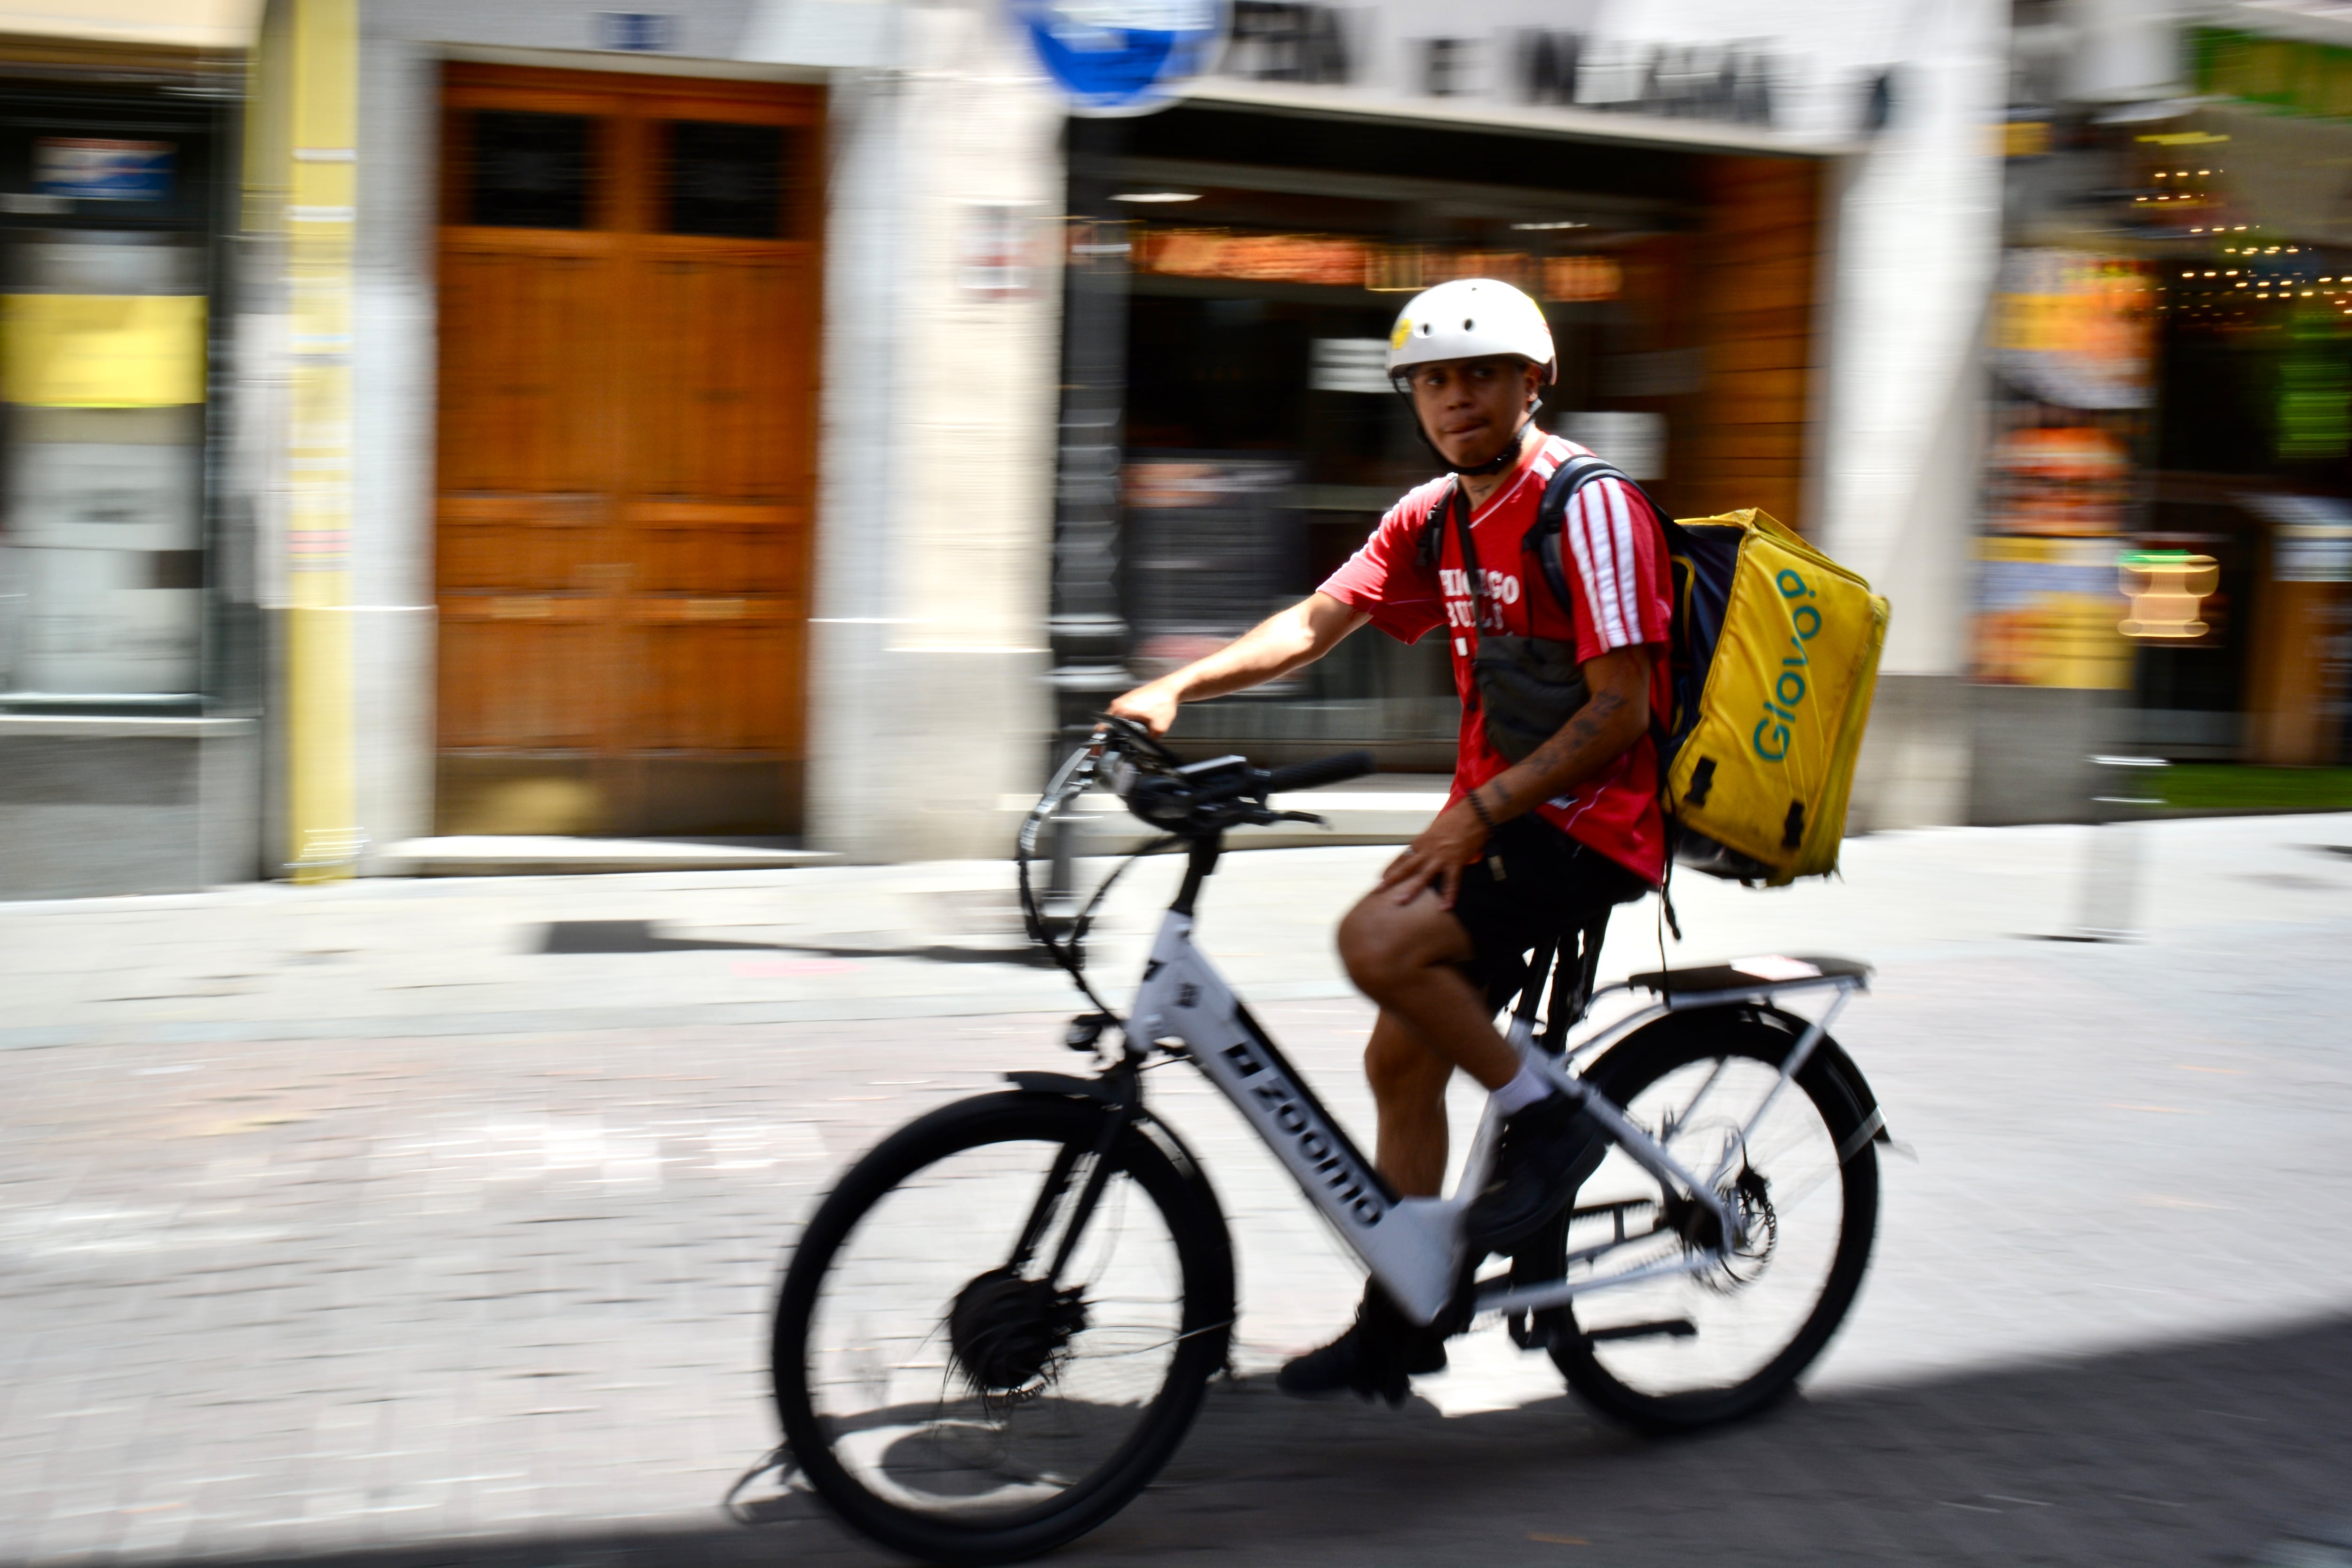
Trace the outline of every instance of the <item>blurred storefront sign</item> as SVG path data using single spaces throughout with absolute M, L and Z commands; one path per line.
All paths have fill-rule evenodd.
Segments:
M 1710 26 L 1672 34 L 1639 9 L 1620 11 L 1589 0 L 1503 0 L 1469 10 L 1432 0 L 1361 6 L 1293 0 L 1238 0 L 1227 42 L 1212 73 L 1188 91 L 1193 98 L 1233 94 L 1262 101 L 1304 89 L 1300 101 L 1349 102 L 1365 110 L 1412 105 L 1532 119 L 1653 121 L 1661 139 L 1822 143 L 1865 138 L 1883 126 L 1892 105 L 1891 78 L 1873 29 L 1822 26 L 1820 18 L 1759 11 L 1735 33 Z
M 2352 583 L 2352 500 L 2299 495 L 2246 494 L 2241 503 L 2273 525 L 2272 578 L 2284 582 Z
M 1668 421 L 1665 415 L 1653 412 L 1589 410 L 1564 414 L 1559 423 L 1560 434 L 1597 453 L 1607 454 L 1612 464 L 1638 483 L 1663 479 L 1668 472 L 1667 449 Z
M 2117 547 L 2112 540 L 1987 537 L 1979 544 L 1979 604 L 1977 625 L 1977 678 L 1989 684 L 2112 690 L 2129 685 L 2129 649 L 2118 632 L 2118 617 L 2126 606 L 2116 587 Z
M 34 149 L 33 183 L 37 192 L 50 197 L 87 201 L 159 201 L 168 197 L 173 172 L 174 148 L 171 142 L 71 137 L 38 139 Z
M 1448 249 L 1433 246 L 1381 244 L 1337 235 L 1236 232 L 1226 228 L 1144 227 L 1136 237 L 1132 265 L 1140 272 L 1167 276 L 1267 282 L 1290 282 L 1407 294 L 1451 278 L 1479 276 L 1508 282 L 1550 302 L 1588 302 L 1615 298 L 1622 288 L 1621 263 L 1606 256 L 1546 255 L 1509 249 Z
M 1986 491 L 1985 535 L 1980 541 L 1975 675 L 1989 684 L 2098 690 L 2118 690 L 2130 685 L 2130 652 L 2117 626 L 2126 608 L 2115 573 L 2131 501 L 2132 443 L 2139 437 L 2150 393 L 2152 287 L 2143 266 L 2127 259 L 2060 248 L 2024 247 L 2006 256 L 1995 307 L 1994 357 L 2000 382 Z
M 0 394 L 11 402 L 31 406 L 107 408 L 161 407 L 199 403 L 204 401 L 206 301 L 201 295 L 11 294 L 0 297 Z
M 2042 402 L 2076 410 L 2139 409 L 2148 405 L 2153 293 L 2145 266 L 2132 260 L 2058 248 L 2013 249 L 2005 259 L 1997 305 L 1998 370 L 2014 389 Z
M 1042 238 L 1042 223 L 1035 208 L 1028 204 L 973 203 L 965 204 L 960 232 L 959 279 L 965 292 L 992 298 L 1023 297 L 1031 291 Z

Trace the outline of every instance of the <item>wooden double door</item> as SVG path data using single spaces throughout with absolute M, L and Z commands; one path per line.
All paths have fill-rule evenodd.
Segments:
M 820 266 L 822 90 L 814 88 L 452 64 L 446 68 L 439 273 L 436 550 L 438 630 L 437 828 L 443 832 L 759 835 L 800 830 Z

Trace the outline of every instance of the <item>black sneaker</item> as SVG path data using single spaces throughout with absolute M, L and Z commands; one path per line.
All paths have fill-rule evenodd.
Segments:
M 1331 1343 L 1290 1360 L 1279 1372 L 1276 1385 L 1286 1394 L 1307 1398 L 1351 1391 L 1364 1399 L 1383 1398 L 1393 1407 L 1403 1403 L 1410 1376 L 1440 1373 L 1448 1365 L 1443 1329 L 1412 1325 L 1377 1286 L 1368 1283 L 1365 1297 L 1352 1326 Z
M 1468 1212 L 1465 1229 L 1472 1245 L 1489 1252 L 1507 1252 L 1572 1203 L 1577 1190 L 1605 1158 L 1609 1142 L 1601 1127 L 1566 1094 L 1556 1091 L 1505 1119 L 1491 1176 Z

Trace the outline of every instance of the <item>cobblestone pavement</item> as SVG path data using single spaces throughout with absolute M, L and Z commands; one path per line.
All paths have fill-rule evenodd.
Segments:
M 688 966 L 743 962 L 739 948 L 532 956 L 547 917 L 618 919 L 740 895 L 740 880 L 581 887 L 341 890 L 310 911 L 408 945 L 349 965 L 344 998 L 277 954 L 255 963 L 257 1023 L 240 1037 L 234 1011 L 92 1020 L 91 977 L 132 996 L 302 905 L 254 894 L 0 911 L 0 938 L 39 929 L 59 981 L 16 951 L 16 1049 L 0 1055 L 0 1563 L 250 1561 L 527 1567 L 879 1561 L 794 1495 L 744 1529 L 716 1510 L 725 1485 L 773 1439 L 761 1343 L 776 1269 L 811 1204 L 843 1162 L 922 1108 L 990 1085 L 1003 1069 L 1068 1064 L 1030 970 L 898 953 L 850 976 L 858 988 L 751 1004 L 694 993 Z M 1914 1159 L 1889 1158 L 1878 1255 L 1855 1314 L 1796 1405 L 1760 1423 L 1677 1443 L 1636 1441 L 1583 1413 L 1548 1366 L 1486 1330 L 1401 1413 L 1280 1400 L 1264 1373 L 1344 1317 L 1357 1276 L 1226 1108 L 1181 1071 L 1154 1075 L 1156 1104 L 1200 1149 L 1234 1221 L 1245 1301 L 1238 1365 L 1161 1484 L 1063 1561 L 1097 1563 L 1220 1552 L 1264 1564 L 1858 1563 L 2342 1564 L 2352 1497 L 2352 1071 L 2339 1000 L 2352 921 L 2351 821 L 2171 824 L 2155 840 L 2147 943 L 2099 947 L 2026 939 L 2064 923 L 2061 834 L 1932 834 L 1857 844 L 1848 883 L 1780 902 L 1697 887 L 1684 915 L 1707 952 L 1843 945 L 1885 961 L 1878 986 L 1839 1026 Z M 1265 1019 L 1351 1125 L 1369 1123 L 1354 1058 L 1368 1015 L 1330 981 L 1319 915 L 1280 912 L 1358 879 L 1379 854 L 1315 850 L 1237 857 L 1231 911 L 1210 933 Z M 508 912 L 507 966 L 564 971 L 515 979 L 415 912 L 437 901 Z M 385 1000 L 398 975 L 441 976 L 469 964 L 509 993 L 482 1014 Z M 874 947 L 986 943 L 853 912 Z M 785 913 L 796 941 L 823 941 L 822 908 Z M 894 976 L 954 970 L 910 1004 Z M 558 1028 L 603 1005 L 629 1028 Z M 853 1015 L 743 1019 L 741 1005 Z M 1630 921 L 1615 965 L 1642 959 Z

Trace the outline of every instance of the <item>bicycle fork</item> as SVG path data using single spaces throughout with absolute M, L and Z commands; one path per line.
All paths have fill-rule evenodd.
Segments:
M 1083 1151 L 1076 1142 L 1063 1145 L 1056 1153 L 1038 1197 L 1005 1266 L 1006 1272 L 1026 1279 L 1038 1248 L 1061 1222 L 1052 1263 L 1038 1278 L 1049 1285 L 1059 1279 L 1075 1252 L 1108 1180 L 1114 1149 L 1139 1113 L 1140 1081 L 1134 1061 L 1127 1061 L 1106 1081 L 1117 1089 L 1116 1098 L 1105 1096 L 1108 1110 L 1092 1149 Z M 1075 1206 L 1065 1215 L 1059 1209 L 1081 1158 L 1089 1161 Z

